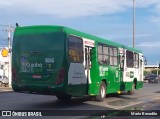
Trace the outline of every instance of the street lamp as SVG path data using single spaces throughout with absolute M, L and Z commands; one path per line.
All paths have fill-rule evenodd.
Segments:
M 135 46 L 135 0 L 133 0 L 133 49 Z

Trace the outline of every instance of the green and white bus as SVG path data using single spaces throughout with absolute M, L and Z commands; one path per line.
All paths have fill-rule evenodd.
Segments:
M 132 94 L 135 89 L 139 89 L 143 87 L 143 70 L 144 60 L 143 55 L 141 51 L 130 47 L 101 38 L 88 34 L 72 29 L 62 26 L 29 26 L 25 27 L 17 27 L 14 33 L 12 51 L 12 87 L 14 91 L 18 92 L 22 92 L 42 94 L 46 94 L 55 95 L 60 101 L 70 100 L 73 95 L 74 97 L 81 96 L 85 96 L 87 95 L 93 97 L 98 101 L 104 101 L 106 94 L 115 93 L 119 93 L 124 91 Z

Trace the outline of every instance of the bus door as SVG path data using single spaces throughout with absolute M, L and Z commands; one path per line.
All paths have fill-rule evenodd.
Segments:
M 87 78 L 87 84 L 90 83 L 91 83 L 90 78 L 90 74 L 91 62 L 91 58 L 90 53 L 91 55 L 91 49 L 93 48 L 86 46 L 85 47 L 85 58 L 84 62 L 85 68 L 85 74 Z
M 139 67 L 140 73 L 140 81 L 144 82 L 143 81 L 143 67 L 144 63 L 143 59 L 144 61 L 143 56 L 141 53 L 139 56 L 139 60 L 140 64 L 139 65 L 140 69 Z
M 94 41 L 88 39 L 84 39 L 84 47 L 85 45 L 84 50 L 84 61 L 85 73 L 87 80 L 87 95 L 89 92 L 89 84 L 93 83 L 91 81 L 90 73 L 92 65 L 91 56 L 92 53 L 91 52 L 94 46 Z
M 119 53 L 120 65 L 120 69 L 119 67 L 120 71 L 119 74 L 120 74 L 119 78 L 120 76 L 120 83 L 121 81 L 120 88 L 121 91 L 124 90 L 123 78 L 124 72 L 124 68 L 125 54 L 125 50 L 123 48 L 119 48 Z
M 112 92 L 119 91 L 120 87 L 120 79 L 119 75 L 120 77 L 119 72 L 120 72 L 119 69 L 118 54 L 118 48 L 110 46 L 109 48 L 110 56 L 110 65 L 109 69 L 110 83 L 110 91 L 108 92 Z

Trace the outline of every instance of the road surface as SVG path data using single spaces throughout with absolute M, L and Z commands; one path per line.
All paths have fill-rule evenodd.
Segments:
M 71 110 L 69 116 L 67 116 L 68 119 L 72 117 L 72 113 L 75 118 L 75 116 L 73 113 L 81 112 L 79 111 L 74 111 L 77 110 L 82 110 L 85 116 L 86 114 L 84 113 L 90 113 L 90 111 L 85 111 L 88 110 L 96 110 L 91 112 L 94 113 L 99 110 L 150 110 L 160 110 L 160 84 L 152 84 L 144 83 L 144 88 L 136 91 L 134 95 L 128 95 L 124 93 L 125 94 L 118 95 L 112 94 L 114 95 L 107 95 L 107 98 L 103 101 L 105 102 L 98 102 L 90 100 L 91 99 L 87 97 L 73 98 L 71 102 L 69 103 L 61 103 L 57 100 L 55 96 L 42 95 L 28 94 L 12 92 L 0 92 L 0 110 L 21 110 L 25 111 L 32 110 L 41 110 L 39 111 L 48 110 L 62 110 L 56 113 L 59 113 L 55 116 L 57 119 L 57 115 L 60 115 L 62 117 L 66 115 L 67 114 L 63 115 L 64 110 Z M 17 117 L 12 117 L 15 118 Z

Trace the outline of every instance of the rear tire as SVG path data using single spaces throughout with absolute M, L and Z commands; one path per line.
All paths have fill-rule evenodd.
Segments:
M 100 102 L 104 101 L 104 100 L 106 96 L 106 84 L 103 82 L 102 81 L 100 88 L 99 93 L 95 98 L 95 100 Z

